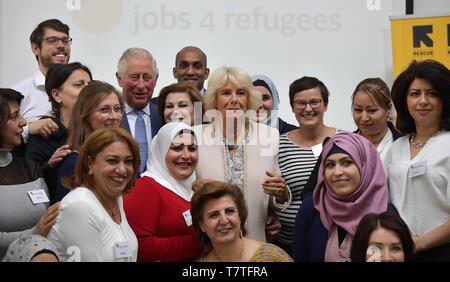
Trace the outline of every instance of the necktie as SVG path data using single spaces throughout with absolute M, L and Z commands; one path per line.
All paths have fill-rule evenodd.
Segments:
M 134 112 L 136 113 L 137 117 L 135 127 L 135 138 L 139 146 L 140 150 L 141 165 L 140 166 L 140 173 L 143 173 L 145 168 L 148 155 L 148 142 L 145 123 L 143 118 L 142 115 L 143 114 L 141 110 L 135 110 Z

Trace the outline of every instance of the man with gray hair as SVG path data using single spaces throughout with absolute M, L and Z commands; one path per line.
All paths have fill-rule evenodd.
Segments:
M 156 65 L 156 61 L 148 51 L 142 48 L 128 48 L 122 55 L 118 63 L 118 69 L 116 73 L 116 77 L 119 85 L 122 89 L 122 93 L 125 101 L 125 107 L 122 120 L 122 127 L 130 132 L 130 133 L 136 140 L 140 146 L 141 164 L 140 173 L 145 172 L 149 146 L 151 140 L 157 133 L 161 125 L 161 120 L 158 114 L 156 99 L 151 100 L 158 77 L 158 70 Z

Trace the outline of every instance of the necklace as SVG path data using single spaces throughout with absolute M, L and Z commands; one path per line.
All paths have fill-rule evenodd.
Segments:
M 236 260 L 228 261 L 229 262 L 241 262 L 243 258 L 244 250 L 244 242 L 241 238 L 241 246 L 240 250 L 239 255 Z M 218 255 L 214 248 L 214 255 L 215 259 L 219 262 L 224 262 Z
M 243 157 L 243 184 L 241 188 L 241 190 L 242 188 L 244 193 L 244 197 L 247 198 L 247 190 L 248 174 L 247 169 L 248 163 L 247 148 L 245 142 L 242 147 Z M 228 171 L 227 160 L 232 161 L 230 160 L 229 159 L 229 154 L 226 153 L 225 145 L 223 150 L 224 160 L 224 180 L 227 182 L 232 180 L 230 179 L 229 178 Z M 230 150 L 228 146 L 227 146 L 229 150 Z
M 428 141 L 429 140 L 434 137 L 441 133 L 441 130 L 439 130 L 439 131 L 425 141 L 426 142 L 420 143 L 416 142 L 415 137 L 416 137 L 416 133 L 414 133 L 410 134 L 409 139 L 410 144 L 413 146 L 417 148 L 421 148 L 425 146 Z
M 247 148 L 248 140 L 244 140 L 242 143 L 242 147 L 241 147 L 243 155 L 243 175 L 241 179 L 242 180 L 242 184 L 238 185 L 243 191 L 244 195 L 244 199 L 247 200 L 248 196 L 247 194 L 248 186 L 247 188 L 248 178 L 248 155 Z M 230 176 L 228 170 L 227 160 L 231 161 L 229 152 L 227 153 L 226 149 L 227 147 L 229 151 L 230 150 L 229 146 L 225 145 L 223 148 L 224 173 L 224 181 L 232 183 L 232 179 L 229 179 Z M 247 222 L 246 220 L 245 225 L 248 230 L 248 221 Z M 249 131 L 249 136 L 252 132 L 253 131 Z M 235 152 L 235 154 L 239 153 L 240 152 Z M 240 146 L 236 146 L 236 150 L 238 147 Z M 231 170 L 230 173 L 232 173 Z
M 94 190 L 91 191 L 96 195 L 96 196 L 102 206 L 109 215 L 116 223 L 120 223 L 121 221 L 120 210 L 115 201 L 111 207 L 111 205 L 107 205 L 105 200 L 99 193 Z

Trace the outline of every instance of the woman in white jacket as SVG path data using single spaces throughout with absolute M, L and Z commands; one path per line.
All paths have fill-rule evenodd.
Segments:
M 205 117 L 212 122 L 194 127 L 199 140 L 198 150 L 200 156 L 196 171 L 197 179 L 196 187 L 209 180 L 214 180 L 228 182 L 236 185 L 242 189 L 247 203 L 249 212 L 248 219 L 249 238 L 259 240 L 266 241 L 265 228 L 267 224 L 269 205 L 271 211 L 284 209 L 289 205 L 291 197 L 290 192 L 279 170 L 277 158 L 279 139 L 279 134 L 277 130 L 266 125 L 252 122 L 251 118 L 255 115 L 261 101 L 261 95 L 254 90 L 250 76 L 243 70 L 237 67 L 220 67 L 209 78 L 207 90 L 204 96 Z
M 415 246 L 416 260 L 423 261 L 450 261 L 450 131 L 450 71 L 439 62 L 428 60 L 421 62 L 413 61 L 409 67 L 397 77 L 392 89 L 392 99 L 397 112 L 396 127 L 402 132 L 409 135 L 400 138 L 393 144 L 385 160 L 384 167 L 387 171 L 388 183 L 391 201 L 413 234 Z

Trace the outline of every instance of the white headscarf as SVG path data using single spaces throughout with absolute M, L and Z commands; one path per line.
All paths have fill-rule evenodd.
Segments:
M 195 171 L 186 179 L 181 181 L 174 178 L 168 170 L 165 162 L 167 153 L 174 138 L 177 137 L 182 130 L 186 129 L 194 132 L 190 126 L 183 122 L 170 122 L 160 128 L 157 135 L 152 140 L 147 163 L 147 169 L 141 176 L 145 176 L 153 178 L 156 182 L 180 196 L 185 200 L 190 202 L 193 193 L 192 186 L 196 179 Z M 194 133 L 195 140 L 198 141 Z

